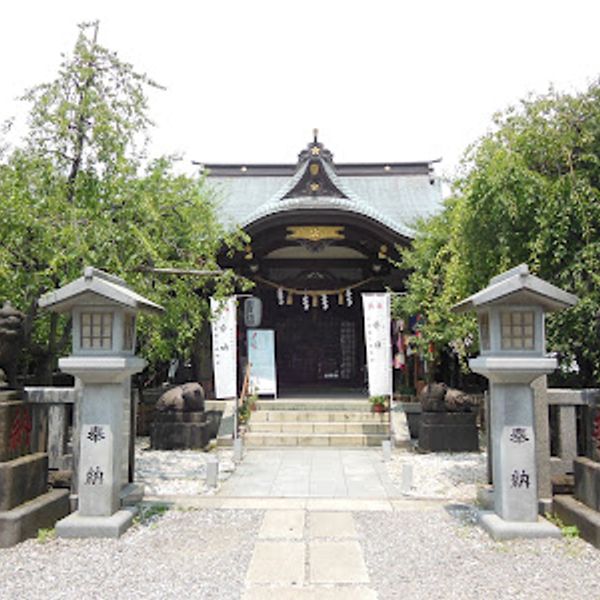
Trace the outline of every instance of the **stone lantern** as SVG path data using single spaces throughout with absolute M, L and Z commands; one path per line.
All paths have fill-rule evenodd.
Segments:
M 454 312 L 476 311 L 478 317 L 481 355 L 469 361 L 470 369 L 487 377 L 490 383 L 490 414 L 488 420 L 491 436 L 492 470 L 494 486 L 494 513 L 481 514 L 481 524 L 496 540 L 516 537 L 536 537 L 560 535 L 559 530 L 549 523 L 538 518 L 533 392 L 530 384 L 539 377 L 552 372 L 557 367 L 557 360 L 545 354 L 544 314 L 576 305 L 576 297 L 529 273 L 527 265 L 523 264 L 491 279 L 489 286 L 454 306 Z
M 163 312 L 163 308 L 132 291 L 123 280 L 92 267 L 86 267 L 82 277 L 53 292 L 48 293 L 39 300 L 40 307 L 59 312 L 72 314 L 72 355 L 59 360 L 59 368 L 81 380 L 82 396 L 80 411 L 80 451 L 77 477 L 78 487 L 78 511 L 57 523 L 57 535 L 64 537 L 118 537 L 131 523 L 133 511 L 121 509 L 121 497 L 129 479 L 130 401 L 130 377 L 145 367 L 146 361 L 134 355 L 136 314 L 142 310 L 157 313 Z

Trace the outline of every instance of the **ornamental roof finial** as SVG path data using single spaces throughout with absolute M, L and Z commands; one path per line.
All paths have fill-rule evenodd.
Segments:
M 314 128 L 313 131 L 313 143 L 317 144 L 318 142 L 318 135 L 319 131 L 318 128 Z

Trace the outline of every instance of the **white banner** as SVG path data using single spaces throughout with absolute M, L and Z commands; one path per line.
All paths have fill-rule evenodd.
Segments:
M 220 399 L 237 397 L 237 377 L 236 300 L 234 296 L 221 301 L 211 297 L 213 360 L 215 387 L 215 397 Z
M 274 330 L 258 329 L 249 329 L 247 333 L 248 337 L 248 360 L 250 364 L 250 392 L 259 395 L 272 395 L 276 397 L 277 391 L 275 357 L 275 341 Z
M 392 365 L 390 323 L 390 293 L 362 293 L 365 334 L 365 340 L 367 355 L 368 380 L 369 396 L 392 395 Z

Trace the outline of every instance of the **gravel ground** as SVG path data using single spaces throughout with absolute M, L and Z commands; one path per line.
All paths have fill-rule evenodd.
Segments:
M 390 476 L 400 486 L 405 463 L 413 464 L 414 479 L 411 497 L 442 497 L 448 500 L 444 507 L 425 503 L 422 511 L 409 508 L 392 512 L 360 512 L 354 514 L 371 581 L 368 587 L 377 591 L 379 599 L 522 599 L 600 599 L 600 552 L 580 539 L 495 541 L 474 524 L 475 513 L 471 505 L 453 499 L 473 502 L 477 483 L 485 481 L 485 454 L 416 454 L 408 451 L 396 453 L 388 465 Z M 187 511 L 173 509 L 160 516 L 146 512 L 141 520 L 118 540 L 29 540 L 10 549 L 0 549 L 0 600 L 117 599 L 238 599 L 244 588 L 244 580 L 264 512 L 257 510 L 222 510 L 210 509 Z M 141 439 L 137 449 L 138 475 L 152 494 L 208 493 L 204 486 L 204 453 L 191 451 L 169 452 L 142 450 L 148 443 Z M 219 451 L 222 478 L 229 477 L 233 468 L 230 451 Z
M 205 485 L 206 469 L 206 457 L 210 455 L 200 450 L 171 450 L 167 451 L 151 450 L 148 437 L 137 437 L 136 442 L 136 453 L 135 457 L 136 481 L 144 484 L 146 495 L 210 495 L 215 493 L 219 488 L 209 488 Z M 219 484 L 229 478 L 234 471 L 233 454 L 230 449 L 218 449 L 209 454 L 217 456 L 219 461 Z
M 520 540 L 500 543 L 492 541 L 486 533 L 471 523 L 473 515 L 467 506 L 449 505 L 446 509 L 423 511 L 407 511 L 388 513 L 356 513 L 355 517 L 371 581 L 370 586 L 378 592 L 379 600 L 395 600 L 399 598 L 422 599 L 538 599 L 574 600 L 600 598 L 600 553 L 590 545 L 579 539 Z
M 0 549 L 0 600 L 135 599 L 231 599 L 239 597 L 262 517 L 261 511 L 206 510 L 185 512 L 171 510 L 162 516 L 134 527 L 118 540 L 74 540 L 56 539 L 45 543 L 29 540 L 10 549 Z
M 405 495 L 417 498 L 437 498 L 470 502 L 475 500 L 478 486 L 486 483 L 486 453 L 436 453 L 420 454 L 410 450 L 395 450 L 391 460 L 386 463 L 389 475 L 395 485 L 402 490 L 402 476 L 405 465 L 412 465 L 412 487 Z

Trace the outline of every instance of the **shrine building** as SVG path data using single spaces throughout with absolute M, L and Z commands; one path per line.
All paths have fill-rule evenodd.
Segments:
M 219 199 L 219 214 L 226 225 L 240 225 L 252 239 L 243 251 L 232 257 L 221 257 L 221 266 L 233 268 L 256 283 L 252 293 L 263 300 L 262 327 L 275 330 L 277 379 L 281 389 L 305 389 L 331 386 L 358 388 L 363 387 L 365 356 L 361 292 L 389 290 L 400 292 L 404 289 L 406 274 L 393 266 L 399 257 L 397 248 L 410 245 L 415 221 L 439 211 L 442 198 L 441 181 L 434 171 L 434 161 L 374 163 L 335 163 L 333 153 L 319 141 L 316 134 L 294 164 L 204 164 L 203 168 Z

